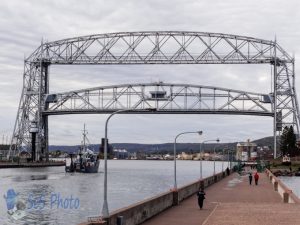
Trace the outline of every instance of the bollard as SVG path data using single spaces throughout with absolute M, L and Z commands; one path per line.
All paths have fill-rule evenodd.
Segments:
M 283 195 L 283 202 L 285 203 L 289 203 L 289 193 L 288 192 L 284 192 Z
M 274 184 L 274 190 L 277 191 L 278 191 L 278 181 L 275 181 Z
M 214 175 L 214 182 L 215 184 L 218 180 L 218 179 L 217 175 Z
M 117 216 L 117 225 L 123 225 L 123 216 Z
M 175 206 L 179 205 L 179 196 L 177 188 L 176 190 L 173 190 L 173 206 Z
M 268 178 L 270 178 L 270 182 L 272 182 L 273 175 L 272 177 L 272 175 Z

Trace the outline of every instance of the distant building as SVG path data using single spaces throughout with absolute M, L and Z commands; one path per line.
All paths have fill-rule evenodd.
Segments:
M 127 159 L 129 158 L 129 154 L 127 150 L 125 149 L 114 149 L 113 152 L 113 157 L 119 159 Z
M 257 159 L 257 145 L 254 143 L 250 142 L 249 138 L 247 141 L 248 142 L 242 142 L 237 144 L 236 158 L 237 160 L 246 161 L 253 161 Z
M 182 153 L 178 155 L 178 159 L 185 160 L 192 160 L 193 159 L 193 155 L 189 154 L 187 154 L 184 152 L 182 152 Z
M 273 150 L 268 146 L 258 146 L 257 149 L 258 158 L 261 159 L 273 159 Z
M 168 160 L 173 160 L 174 159 L 174 155 L 167 154 L 163 156 L 163 159 Z
M 142 151 L 138 151 L 136 154 L 136 158 L 139 160 L 145 160 L 146 158 L 146 154 Z

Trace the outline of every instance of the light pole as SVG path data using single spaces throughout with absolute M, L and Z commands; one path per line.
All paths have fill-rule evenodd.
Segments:
M 217 146 L 215 144 L 214 149 L 214 171 L 213 175 L 215 175 L 215 160 L 216 162 L 215 157 L 215 150 Z M 217 143 L 218 142 L 221 140 L 217 139 Z
M 104 199 L 102 211 L 102 215 L 104 218 L 108 218 L 109 217 L 109 213 L 107 197 L 107 146 L 107 133 L 108 123 L 111 117 L 119 113 L 131 111 L 137 111 L 134 109 L 123 109 L 114 112 L 110 114 L 106 121 L 105 126 L 105 134 L 104 153 Z M 148 108 L 150 109 L 145 109 L 145 111 L 156 111 L 156 109 L 154 108 Z
M 223 157 L 222 162 L 222 172 L 224 172 L 224 149 L 226 149 L 227 148 L 228 150 L 228 146 L 225 146 L 222 150 L 222 159 Z
M 222 173 L 224 169 L 224 147 L 222 150 Z
M 228 147 L 228 167 L 230 170 L 230 160 L 229 155 L 230 157 L 229 152 L 230 154 L 230 149 Z
M 197 133 L 200 135 L 202 135 L 203 132 L 201 131 L 195 131 L 193 132 L 184 132 L 180 133 L 175 137 L 174 146 L 174 190 L 177 190 L 177 177 L 176 170 L 177 172 L 176 163 L 176 141 L 178 137 L 184 134 Z
M 216 142 L 214 141 L 219 142 L 219 138 L 216 139 L 212 140 L 206 140 L 201 143 L 200 144 L 200 149 L 199 153 L 200 161 L 200 180 L 204 179 L 203 178 L 203 174 L 202 170 L 203 172 L 202 165 L 202 156 L 201 158 L 202 148 L 203 144 L 209 142 Z

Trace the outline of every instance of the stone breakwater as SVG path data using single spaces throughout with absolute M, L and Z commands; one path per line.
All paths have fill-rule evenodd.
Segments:
M 283 176 L 300 176 L 300 170 L 296 171 L 292 171 L 285 169 L 272 169 L 271 171 L 276 177 Z

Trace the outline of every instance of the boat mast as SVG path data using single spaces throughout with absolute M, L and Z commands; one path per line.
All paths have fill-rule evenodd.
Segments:
M 86 151 L 86 132 L 85 125 L 84 123 L 83 137 L 83 150 Z

